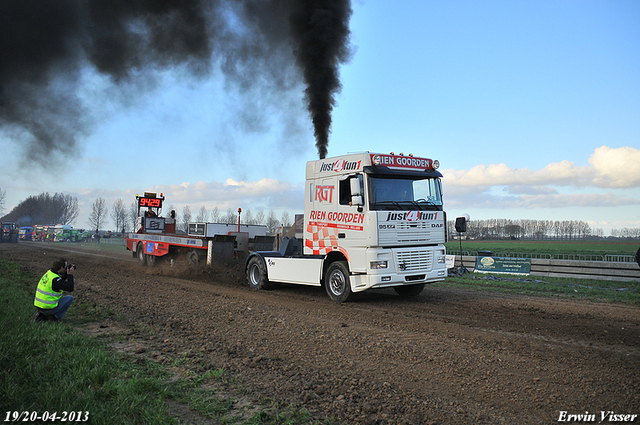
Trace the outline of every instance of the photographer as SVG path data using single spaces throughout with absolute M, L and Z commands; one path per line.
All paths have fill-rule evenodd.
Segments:
M 74 289 L 74 275 L 75 265 L 69 264 L 65 259 L 61 258 L 53 262 L 52 268 L 46 272 L 40 280 L 38 284 L 34 301 L 37 311 L 29 322 L 40 321 L 59 321 L 63 316 L 73 301 L 73 297 L 70 295 L 63 296 L 63 291 L 72 292 Z

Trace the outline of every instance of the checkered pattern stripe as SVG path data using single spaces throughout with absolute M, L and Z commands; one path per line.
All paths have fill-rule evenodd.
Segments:
M 338 229 L 334 227 L 323 226 L 319 226 L 315 224 L 309 223 L 307 227 L 307 231 L 311 238 L 305 239 L 305 245 L 312 250 L 314 255 L 324 255 L 338 247 L 338 243 L 337 239 Z

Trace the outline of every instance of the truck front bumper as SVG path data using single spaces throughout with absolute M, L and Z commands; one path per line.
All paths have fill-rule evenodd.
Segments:
M 445 249 L 443 245 L 436 246 L 405 248 L 379 249 L 369 250 L 366 255 L 368 268 L 366 274 L 357 274 L 351 275 L 351 284 L 353 292 L 358 292 L 373 288 L 377 288 L 430 283 L 446 279 L 447 273 L 445 254 Z

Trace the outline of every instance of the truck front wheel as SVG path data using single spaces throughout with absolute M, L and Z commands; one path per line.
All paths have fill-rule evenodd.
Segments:
M 268 280 L 264 263 L 261 258 L 257 257 L 252 257 L 249 261 L 247 268 L 247 278 L 250 289 L 257 290 L 261 289 L 265 290 L 272 289 L 272 288 Z
M 146 265 L 146 260 L 143 248 L 143 244 L 142 243 L 138 243 L 136 250 L 137 257 L 138 261 L 141 265 Z
M 325 275 L 325 287 L 328 294 L 332 301 L 340 303 L 348 301 L 351 298 L 352 294 L 348 268 L 347 262 L 341 261 L 337 261 L 330 264 Z

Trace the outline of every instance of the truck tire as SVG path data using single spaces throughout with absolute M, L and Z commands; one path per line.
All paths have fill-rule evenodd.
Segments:
M 146 265 L 149 267 L 155 267 L 155 266 L 157 263 L 157 257 L 153 255 L 146 254 L 145 256 L 146 258 Z
M 254 257 L 249 260 L 247 268 L 247 278 L 249 286 L 252 290 L 268 290 L 273 289 L 267 277 L 265 265 L 262 259 L 258 257 Z
M 199 265 L 200 260 L 199 256 L 199 253 L 195 250 L 191 250 L 186 254 L 186 258 L 188 262 L 190 267 L 196 269 Z
M 411 297 L 419 295 L 425 287 L 425 284 L 414 284 L 416 285 L 400 286 L 395 286 L 394 289 L 399 296 L 403 297 Z
M 335 261 L 329 265 L 325 277 L 325 288 L 329 296 L 332 301 L 340 303 L 348 301 L 352 296 L 348 267 L 347 263 L 344 261 Z
M 140 241 L 137 246 L 136 252 L 139 264 L 144 265 L 146 265 L 146 260 L 143 248 L 143 245 Z

